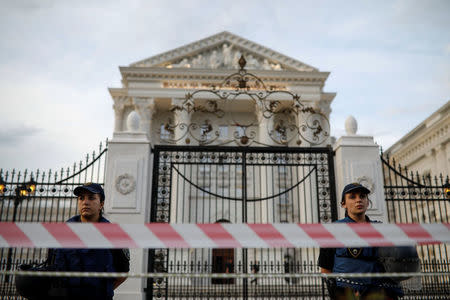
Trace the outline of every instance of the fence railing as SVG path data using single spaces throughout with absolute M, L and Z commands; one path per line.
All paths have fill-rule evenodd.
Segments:
M 77 201 L 73 194 L 73 188 L 86 182 L 95 182 L 103 185 L 106 161 L 107 143 L 105 147 L 101 142 L 98 150 L 86 155 L 84 160 L 74 164 L 72 167 L 55 171 L 50 170 L 46 171 L 37 170 L 33 172 L 0 169 L 0 222 L 63 222 L 77 213 Z M 0 270 L 15 270 L 21 263 L 42 262 L 47 257 L 47 249 L 10 248 L 8 249 L 0 249 L 1 261 Z M 0 275 L 0 297 L 10 297 L 15 296 L 14 277 L 6 275 Z
M 431 223 L 450 222 L 450 208 L 449 179 L 448 175 L 433 176 L 420 174 L 400 165 L 395 161 L 381 155 L 384 179 L 384 187 L 388 216 L 388 221 L 392 223 Z M 450 245 L 442 244 L 440 245 L 426 245 L 418 246 L 417 249 L 422 262 L 422 271 L 426 273 L 435 272 L 448 272 L 448 276 L 425 277 L 421 279 L 422 285 L 422 289 L 418 291 L 409 291 L 405 299 L 446 299 L 450 291 L 450 267 L 449 263 L 450 255 Z

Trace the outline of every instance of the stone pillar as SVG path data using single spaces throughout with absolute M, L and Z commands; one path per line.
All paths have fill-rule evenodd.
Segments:
M 154 112 L 155 107 L 154 98 L 137 97 L 133 97 L 133 102 L 134 106 L 140 117 L 140 130 L 143 132 L 147 133 L 148 137 L 151 138 L 151 134 L 152 130 L 151 125 L 152 116 Z
M 443 174 L 447 173 L 448 176 L 448 170 L 450 170 L 450 141 L 449 141 L 445 143 L 443 147 L 444 154 L 443 154 L 445 158 L 445 164 L 443 164 L 444 170 L 447 170 L 447 172 L 444 171 Z
M 114 103 L 113 107 L 115 115 L 114 132 L 119 132 L 124 131 L 124 126 L 123 122 L 124 116 L 124 110 L 126 97 L 114 97 Z
M 257 140 L 264 145 L 273 145 L 274 143 L 269 134 L 270 131 L 273 130 L 273 125 L 274 115 L 270 118 L 266 118 L 263 114 L 263 110 L 261 104 L 257 104 L 255 108 L 256 116 L 259 126 L 258 131 L 258 135 Z M 260 179 L 258 184 L 260 193 L 259 197 L 263 198 L 274 194 L 273 185 L 267 184 L 267 182 L 273 182 L 274 178 L 273 179 L 274 174 L 272 170 L 266 171 L 267 168 L 272 168 L 269 166 L 262 166 L 258 168 L 260 173 L 258 174 Z M 265 201 L 261 202 L 258 208 L 260 210 L 257 222 L 266 223 L 274 223 L 273 216 L 275 214 L 266 214 L 269 210 L 268 207 L 274 207 L 272 199 Z
M 188 111 L 184 109 L 182 110 L 176 110 L 174 113 L 174 124 L 178 126 L 174 129 L 174 138 L 177 142 L 177 145 L 186 145 L 186 138 L 192 139 L 191 138 L 188 133 L 187 135 L 188 129 L 188 127 L 191 122 L 190 115 Z M 172 101 L 172 105 L 174 106 L 183 107 L 183 102 L 186 100 L 183 98 L 173 98 Z
M 343 189 L 346 184 L 354 182 L 358 182 L 371 190 L 373 192 L 368 196 L 372 203 L 368 210 L 367 215 L 372 218 L 383 222 L 387 222 L 387 212 L 385 202 L 383 177 L 379 146 L 374 141 L 372 136 L 367 136 L 357 135 L 357 122 L 351 115 L 346 121 L 346 135 L 339 138 L 334 146 L 335 154 L 335 167 L 338 213 L 339 218 L 343 218 L 344 212 L 340 205 L 341 195 Z
M 263 104 L 257 104 L 255 107 L 256 118 L 258 122 L 259 126 L 258 131 L 258 136 L 257 141 L 265 145 L 273 145 L 274 143 L 269 134 L 273 129 L 274 131 L 274 119 L 275 115 L 271 116 L 270 118 L 266 118 L 264 115 L 264 111 L 262 105 Z
M 106 195 L 105 206 L 105 217 L 114 223 L 124 223 L 128 224 L 133 223 L 141 224 L 149 222 L 150 210 L 151 176 L 152 165 L 151 152 L 151 146 L 148 137 L 147 132 L 140 131 L 140 119 L 137 113 L 134 111 L 128 115 L 127 124 L 127 131 L 115 132 L 108 146 L 108 154 L 106 164 L 105 191 Z M 114 299 L 144 299 L 144 289 L 146 286 L 146 279 L 139 279 L 129 278 L 116 290 Z M 148 249 L 130 249 L 131 259 L 130 272 L 135 273 L 147 272 Z

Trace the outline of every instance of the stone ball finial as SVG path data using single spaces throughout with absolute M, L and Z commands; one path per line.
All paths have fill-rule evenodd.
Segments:
M 346 119 L 345 124 L 345 128 L 347 135 L 356 135 L 356 133 L 358 129 L 358 125 L 356 119 L 352 116 L 351 115 Z
M 134 110 L 130 112 L 127 118 L 127 127 L 128 131 L 132 132 L 136 132 L 139 130 L 140 124 L 140 117 L 138 113 Z

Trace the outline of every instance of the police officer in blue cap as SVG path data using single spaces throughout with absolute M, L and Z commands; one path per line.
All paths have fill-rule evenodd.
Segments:
M 55 252 L 55 262 L 56 268 L 60 271 L 102 272 L 117 272 L 114 262 L 113 250 L 107 249 L 57 249 Z M 114 294 L 113 290 L 119 286 L 127 278 L 106 278 L 84 277 L 70 277 L 62 279 L 62 285 L 67 292 L 67 299 L 100 299 L 111 300 Z M 105 198 L 104 190 L 99 184 L 93 183 L 87 183 L 74 189 L 74 193 L 77 197 L 79 214 L 69 219 L 67 222 L 95 222 L 110 223 L 107 219 L 103 217 L 103 210 Z
M 366 247 L 364 248 L 328 248 L 320 249 L 320 253 L 318 263 L 321 268 L 321 273 L 376 273 L 385 271 L 382 264 L 378 261 L 378 249 L 373 247 Z M 328 280 L 327 282 L 329 293 L 332 299 L 377 299 L 394 300 L 403 295 L 403 293 L 399 285 L 388 278 L 369 278 L 336 278 L 336 280 Z M 370 201 L 368 197 L 370 190 L 358 183 L 352 183 L 345 186 L 342 193 L 341 205 L 345 210 L 345 218 L 336 222 L 353 223 L 373 222 L 366 214 Z

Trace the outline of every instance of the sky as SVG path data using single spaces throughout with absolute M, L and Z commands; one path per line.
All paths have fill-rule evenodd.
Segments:
M 42 170 L 66 168 L 83 159 L 86 154 L 98 149 L 100 142 L 112 137 L 114 123 L 113 102 L 107 88 L 121 86 L 121 76 L 118 68 L 207 37 L 225 30 L 289 56 L 330 74 L 323 91 L 338 93 L 331 106 L 331 135 L 337 138 L 345 134 L 344 125 L 346 118 L 352 114 L 358 122 L 358 134 L 371 136 L 385 150 L 411 130 L 450 99 L 450 0 L 337 1 L 251 1 L 202 1 L 140 1 L 136 0 L 116 1 L 17 0 L 13 1 L 0 0 L 0 168 L 7 170 Z

